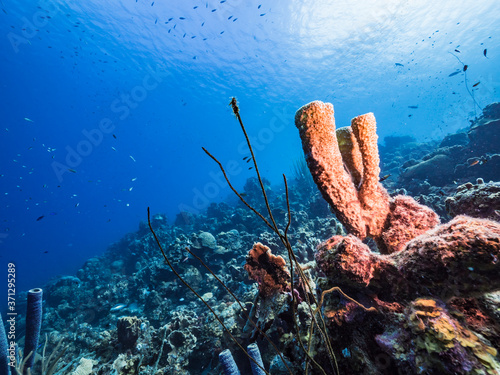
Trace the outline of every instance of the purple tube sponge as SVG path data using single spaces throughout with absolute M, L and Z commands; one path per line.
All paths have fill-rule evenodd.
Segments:
M 0 375 L 10 375 L 9 363 L 8 358 L 8 346 L 6 334 L 5 329 L 1 315 L 0 316 Z
M 27 374 L 27 370 L 33 366 L 35 358 L 35 354 L 38 344 L 40 333 L 42 317 L 42 298 L 43 292 L 41 288 L 35 288 L 30 290 L 29 289 L 27 300 L 26 327 L 26 331 L 24 351 L 24 356 L 27 356 L 32 353 L 29 359 L 26 361 L 24 374 Z
M 247 350 L 248 354 L 263 368 L 261 368 L 255 364 L 257 363 L 250 361 L 250 363 L 252 370 L 253 375 L 265 375 L 265 372 L 261 369 L 264 368 L 264 367 L 259 348 L 255 342 L 247 346 Z
M 223 371 L 224 375 L 240 375 L 240 372 L 229 349 L 226 349 L 219 354 L 219 358 Z

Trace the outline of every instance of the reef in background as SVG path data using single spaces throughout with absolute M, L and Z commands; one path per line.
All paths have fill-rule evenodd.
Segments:
M 341 374 L 374 374 L 409 373 L 445 374 L 498 373 L 497 349 L 500 345 L 500 293 L 490 291 L 498 289 L 498 224 L 460 217 L 438 227 L 436 218 L 423 205 L 428 205 L 440 214 L 442 221 L 449 221 L 444 203 L 452 216 L 464 214 L 500 222 L 498 183 L 483 180 L 500 180 L 500 170 L 494 162 L 500 155 L 499 142 L 489 144 L 499 133 L 499 103 L 487 107 L 482 117 L 471 128 L 466 143 L 462 135 L 449 136 L 435 149 L 433 143 L 421 145 L 402 143 L 398 148 L 385 146 L 381 153 L 381 176 L 401 170 L 400 179 L 385 179 L 389 194 L 378 186 L 379 173 L 372 173 L 370 186 L 361 187 L 363 161 L 353 156 L 348 183 L 354 182 L 353 198 L 357 199 L 354 209 L 348 198 L 343 214 L 335 197 L 338 216 L 355 236 L 346 234 L 344 227 L 329 210 L 319 191 L 298 173 L 290 187 L 291 225 L 288 237 L 297 256 L 320 292 L 337 286 L 363 306 L 376 308 L 378 312 L 368 311 L 340 294 L 327 294 L 322 309 Z M 208 311 L 175 277 L 165 265 L 146 223 L 141 223 L 138 230 L 112 245 L 104 255 L 88 260 L 76 275 L 57 278 L 46 285 L 42 336 L 47 335 L 47 354 L 61 341 L 66 350 L 58 367 L 68 366 L 65 373 L 91 374 L 219 374 L 218 354 L 228 347 L 233 352 L 243 374 L 250 374 L 249 362 Z M 152 224 L 178 270 L 215 310 L 235 337 L 244 344 L 255 342 L 260 346 L 265 365 L 274 374 L 284 373 L 275 352 L 258 331 L 250 325 L 241 310 L 200 263 L 185 251 L 186 246 L 203 259 L 244 304 L 245 309 L 278 347 L 296 373 L 300 373 L 306 357 L 298 347 L 293 323 L 292 292 L 284 282 L 272 292 L 250 279 L 244 265 L 255 265 L 247 255 L 257 241 L 270 250 L 263 251 L 288 258 L 277 238 L 257 217 L 241 204 L 211 204 L 203 214 L 180 213 L 172 226 L 164 215 L 155 215 Z M 280 223 L 287 223 L 285 191 L 268 187 L 272 213 Z M 250 178 L 243 189 L 246 196 L 255 207 L 262 207 L 261 191 L 256 178 Z M 305 340 L 311 315 L 305 304 L 303 285 L 296 311 Z M 312 341 L 315 359 L 329 372 L 333 373 L 321 338 Z M 400 229 L 389 236 L 388 218 L 395 226 L 415 225 L 405 236 Z M 450 160 L 455 164 L 432 164 L 434 168 L 424 168 L 426 161 Z M 343 131 L 341 147 L 348 145 L 353 133 Z M 418 203 L 405 196 L 392 197 L 404 193 L 418 194 Z M 369 202 L 369 189 L 375 189 L 378 201 Z M 254 271 L 256 281 L 267 279 L 261 272 Z M 423 217 L 427 224 L 420 228 L 414 224 Z M 370 218 L 384 214 L 386 219 L 379 221 Z M 432 254 L 445 254 L 449 256 L 432 259 Z M 372 159 L 364 168 L 379 164 Z M 378 244 L 388 255 L 379 254 Z M 417 218 L 403 213 L 416 212 Z M 415 237 L 427 231 L 426 237 Z M 311 366 L 311 374 L 319 373 Z M 462 254 L 454 252 L 460 246 Z

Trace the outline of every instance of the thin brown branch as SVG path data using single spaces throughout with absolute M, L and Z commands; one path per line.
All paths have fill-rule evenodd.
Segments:
M 251 357 L 245 349 L 236 339 L 218 315 L 208 303 L 192 288 L 188 282 L 184 280 L 182 276 L 177 272 L 171 263 L 166 254 L 155 232 L 152 227 L 150 217 L 150 209 L 148 206 L 147 210 L 148 216 L 148 224 L 149 228 L 155 239 L 157 244 L 160 249 L 163 256 L 167 264 L 172 271 L 183 284 L 200 300 L 205 305 L 228 334 L 235 344 L 244 352 L 246 356 L 260 368 L 264 371 L 266 375 L 270 375 L 256 360 Z
M 203 147 L 202 146 L 203 151 L 217 163 L 222 172 L 227 183 L 230 188 L 247 207 L 254 212 L 257 216 L 261 218 L 269 228 L 273 231 L 275 231 L 274 227 L 270 224 L 268 220 L 254 208 L 248 203 L 246 201 L 237 191 L 233 186 L 227 176 L 226 172 L 224 168 L 217 158 L 214 156 L 207 150 Z
M 279 230 L 273 216 L 268 199 L 264 186 L 255 157 L 253 149 L 249 138 L 239 113 L 239 108 L 235 97 L 233 97 L 231 101 L 232 108 L 234 113 L 238 120 L 241 128 L 243 132 L 254 164 L 255 169 L 261 189 L 270 218 L 273 224 L 274 229 L 276 233 L 279 233 Z
M 291 375 L 293 375 L 293 373 L 287 364 L 281 353 L 277 347 L 264 331 L 261 330 L 257 325 L 250 317 L 245 308 L 240 301 L 236 296 L 218 276 L 210 268 L 200 257 L 195 254 L 187 247 L 185 249 L 203 265 L 209 272 L 222 286 L 233 298 L 238 304 L 242 310 L 243 313 L 249 322 L 257 329 L 259 333 L 263 335 L 267 341 L 271 344 L 279 356 L 285 366 Z

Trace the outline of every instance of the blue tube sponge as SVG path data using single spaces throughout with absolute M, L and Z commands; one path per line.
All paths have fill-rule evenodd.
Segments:
M 1 315 L 0 316 L 0 375 L 9 375 L 10 373 L 8 355 L 8 346 L 6 334 L 5 329 Z
M 265 372 L 262 370 L 264 367 L 259 348 L 255 342 L 247 346 L 247 350 L 248 354 L 263 368 L 258 367 L 253 361 L 250 361 L 250 363 L 252 370 L 253 375 L 265 375 Z
M 36 288 L 29 290 L 27 300 L 26 325 L 26 331 L 24 351 L 24 355 L 25 357 L 32 353 L 31 357 L 26 361 L 25 368 L 25 374 L 27 373 L 27 369 L 32 367 L 34 363 L 36 351 L 38 344 L 40 333 L 42 317 L 42 298 L 43 292 L 41 288 Z
M 221 364 L 223 371 L 224 375 L 240 375 L 240 372 L 229 349 L 226 349 L 219 354 L 219 360 Z

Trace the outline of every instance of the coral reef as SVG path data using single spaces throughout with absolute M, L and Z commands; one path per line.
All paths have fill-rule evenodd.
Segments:
M 284 189 L 273 186 L 268 195 L 270 208 L 279 225 L 287 222 L 289 202 L 291 223 L 287 235 L 307 284 L 288 263 L 290 259 L 279 238 L 240 201 L 231 200 L 210 204 L 205 212 L 194 214 L 182 212 L 171 224 L 163 214 L 154 215 L 151 222 L 175 269 L 206 301 L 243 348 L 254 342 L 260 347 L 264 367 L 272 374 L 304 374 L 306 365 L 310 375 L 320 374 L 319 365 L 329 374 L 498 374 L 500 338 L 499 222 L 496 218 L 498 182 L 484 182 L 479 177 L 500 180 L 495 163 L 498 145 L 492 142 L 500 105 L 488 106 L 472 127 L 438 142 L 420 143 L 409 137 L 390 136 L 377 148 L 374 116 L 369 114 L 355 119 L 351 126 L 334 130 L 333 106 L 316 102 L 306 107 L 299 119 L 309 163 L 320 189 L 305 179 L 303 167 L 288 185 L 288 199 Z M 220 375 L 219 353 L 229 348 L 244 375 L 252 373 L 249 360 L 219 323 L 165 265 L 146 223 L 140 223 L 137 231 L 112 244 L 105 253 L 87 260 L 74 276 L 57 277 L 45 286 L 41 337 L 46 338 L 46 353 L 56 352 L 56 373 L 108 375 L 131 374 Z M 244 186 L 245 197 L 257 208 L 264 207 L 258 179 L 250 178 Z M 427 169 L 432 162 L 453 159 L 451 170 Z M 20 293 L 16 302 L 19 310 L 26 310 L 27 293 Z M 33 373 L 43 373 L 40 359 L 44 353 L 39 348 Z M 241 305 L 227 294 L 215 275 L 239 298 Z M 25 319 L 19 318 L 17 332 L 26 331 Z M 213 274 L 203 267 L 195 256 L 209 264 Z M 410 167 L 425 163 L 413 170 L 413 181 L 408 176 Z M 334 362 L 328 351 L 329 342 L 336 357 Z M 445 224 L 439 225 L 431 206 Z M 393 175 L 379 182 L 379 175 Z M 316 329 L 324 320 L 325 330 Z M 329 202 L 337 216 L 328 210 Z M 307 356 L 300 343 L 308 348 Z
M 447 309 L 441 301 L 430 298 L 419 298 L 409 304 L 398 327 L 375 337 L 379 345 L 392 354 L 400 368 L 417 369 L 417 373 L 475 374 L 496 374 L 500 369 L 500 364 L 495 357 L 497 356 L 497 350 L 486 344 L 473 332 L 460 323 Z
M 450 197 L 446 198 L 445 202 L 447 211 L 451 216 L 466 215 L 473 217 L 489 219 L 491 220 L 500 221 L 500 182 L 491 182 L 485 183 L 482 178 L 478 178 L 476 184 L 468 183 L 458 186 L 454 195 Z
M 422 156 L 420 160 L 411 159 L 403 165 L 403 170 L 400 176 L 400 184 L 407 186 L 415 194 L 423 193 L 419 185 L 424 181 L 437 185 L 452 185 L 454 180 L 465 183 L 476 176 L 480 176 L 485 180 L 493 180 L 498 179 L 498 170 L 500 170 L 500 143 L 499 139 L 500 129 L 500 103 L 492 103 L 484 108 L 482 116 L 473 122 L 466 134 L 449 136 L 434 150 L 426 155 Z

